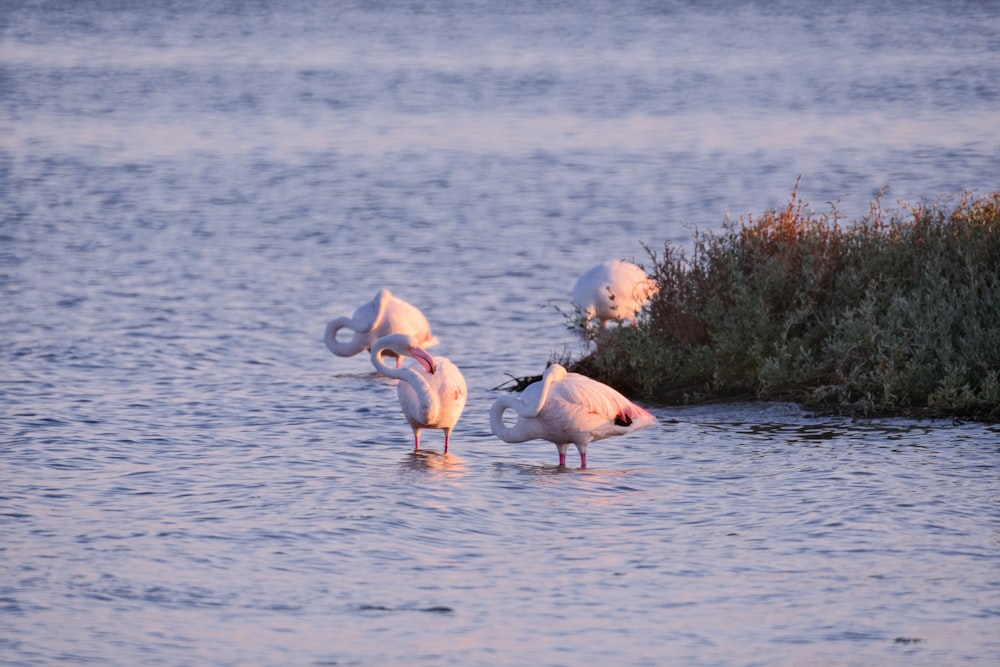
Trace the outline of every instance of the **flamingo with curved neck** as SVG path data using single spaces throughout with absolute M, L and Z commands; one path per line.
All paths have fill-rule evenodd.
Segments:
M 351 317 L 338 317 L 328 322 L 324 335 L 324 341 L 328 349 L 335 355 L 345 357 L 353 356 L 365 350 L 370 350 L 373 343 L 384 336 L 394 333 L 405 333 L 415 337 L 420 347 L 425 348 L 438 344 L 438 339 L 433 336 L 428 322 L 421 311 L 407 302 L 392 295 L 389 290 L 383 289 L 378 292 L 373 300 L 359 307 Z M 344 329 L 352 330 L 353 334 L 349 339 L 338 339 L 338 333 Z M 402 358 L 398 357 L 396 366 L 401 366 Z
M 420 450 L 422 429 L 440 429 L 444 431 L 444 453 L 448 454 L 451 433 L 463 411 L 468 395 L 465 379 L 459 369 L 445 357 L 433 357 L 421 348 L 417 339 L 409 334 L 391 334 L 376 341 L 371 350 L 371 362 L 379 373 L 398 380 L 397 395 L 403 413 L 413 430 L 415 441 L 414 451 Z M 406 357 L 414 358 L 419 365 L 399 366 L 393 367 L 385 363 L 383 356 L 392 353 L 399 359 Z
M 556 445 L 559 455 L 559 467 L 565 467 L 568 445 L 575 444 L 580 456 L 581 468 L 587 467 L 587 447 L 594 441 L 627 434 L 635 430 L 652 426 L 656 423 L 655 417 L 609 386 L 577 373 L 570 373 L 560 364 L 552 364 L 544 373 L 541 381 L 528 386 L 520 396 L 502 396 L 492 406 L 490 412 L 490 425 L 493 433 L 506 443 L 519 443 L 534 439 L 548 440 Z M 504 421 L 504 414 L 508 409 L 514 411 L 518 417 L 511 426 Z

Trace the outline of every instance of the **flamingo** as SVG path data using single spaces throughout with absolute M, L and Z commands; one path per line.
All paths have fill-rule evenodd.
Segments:
M 644 270 L 635 264 L 622 260 L 609 260 L 593 267 L 580 276 L 573 289 L 573 303 L 584 314 L 588 327 L 592 320 L 599 320 L 601 328 L 607 328 L 610 321 L 629 321 L 634 324 L 638 314 L 657 288 L 654 280 L 648 277 Z
M 528 386 L 519 397 L 502 395 L 492 406 L 490 412 L 490 424 L 493 434 L 508 443 L 519 443 L 534 439 L 549 440 L 556 445 L 559 455 L 559 467 L 565 467 L 568 445 L 573 443 L 579 452 L 581 468 L 586 468 L 586 455 L 589 444 L 594 441 L 627 434 L 635 430 L 652 426 L 656 423 L 655 417 L 609 386 L 577 373 L 569 373 L 562 365 L 554 364 L 545 370 L 541 380 Z M 517 413 L 517 421 L 509 427 L 504 420 L 504 413 L 509 409 Z
M 371 348 L 371 361 L 377 371 L 386 376 L 399 380 L 397 394 L 400 406 L 414 433 L 415 441 L 414 451 L 420 450 L 420 433 L 424 428 L 444 430 L 444 454 L 448 453 L 451 433 L 463 410 L 467 399 L 467 389 L 465 380 L 459 369 L 445 357 L 433 357 L 421 347 L 417 338 L 409 334 L 396 333 L 380 338 Z M 400 361 L 404 356 L 414 358 L 420 365 L 394 368 L 383 362 L 383 355 L 393 353 Z
M 328 349 L 335 355 L 344 357 L 353 356 L 364 350 L 370 350 L 374 342 L 390 333 L 405 333 L 413 335 L 422 349 L 438 344 L 438 339 L 433 336 L 427 320 L 419 309 L 405 301 L 392 295 L 389 290 L 383 289 L 377 293 L 373 300 L 359 307 L 351 317 L 338 317 L 328 322 L 325 330 L 324 341 Z M 337 335 L 343 327 L 355 332 L 349 340 L 338 340 Z M 402 366 L 402 357 L 397 357 L 397 367 Z

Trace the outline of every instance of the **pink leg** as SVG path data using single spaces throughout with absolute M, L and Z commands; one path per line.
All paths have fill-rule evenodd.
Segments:
M 580 453 L 581 469 L 585 469 L 587 467 L 586 462 L 586 453 L 585 451 L 581 451 Z
M 566 465 L 566 458 L 567 454 L 568 444 L 564 445 L 557 445 L 559 456 L 559 466 L 564 468 Z
M 420 449 L 420 431 L 414 431 L 415 439 L 415 446 L 414 451 L 419 451 Z
M 450 438 L 450 431 L 446 430 L 445 431 L 445 432 L 444 454 L 447 454 L 449 450 Z

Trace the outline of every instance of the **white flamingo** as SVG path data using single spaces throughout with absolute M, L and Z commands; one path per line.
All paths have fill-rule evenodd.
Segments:
M 652 426 L 656 423 L 655 417 L 609 386 L 577 373 L 569 373 L 560 364 L 552 364 L 544 373 L 541 381 L 528 386 L 520 396 L 502 396 L 493 405 L 490 412 L 491 431 L 504 442 L 519 443 L 534 439 L 553 441 L 558 450 L 560 467 L 565 467 L 568 445 L 575 444 L 580 456 L 581 468 L 586 468 L 586 455 L 589 444 L 594 441 L 627 434 L 635 430 Z M 513 426 L 504 422 L 504 412 L 512 409 L 518 416 Z
M 403 413 L 414 432 L 415 444 L 414 451 L 420 450 L 420 436 L 423 429 L 444 429 L 444 454 L 448 453 L 451 433 L 463 411 L 467 398 L 467 387 L 462 373 L 451 361 L 443 357 L 433 357 L 420 347 L 418 339 L 410 335 L 397 333 L 380 338 L 371 348 L 371 362 L 378 371 L 388 377 L 398 379 L 397 396 Z M 420 364 L 393 367 L 386 364 L 382 357 L 390 352 L 401 361 L 403 357 L 411 357 Z
M 338 317 L 328 322 L 324 335 L 324 341 L 328 349 L 335 355 L 344 357 L 353 356 L 364 350 L 370 350 L 374 342 L 387 335 L 394 333 L 404 333 L 413 336 L 422 349 L 438 344 L 438 339 L 433 336 L 427 320 L 419 309 L 405 301 L 392 295 L 389 290 L 383 289 L 377 293 L 373 300 L 359 307 L 351 317 Z M 344 328 L 353 331 L 353 336 L 347 340 L 337 339 L 338 332 Z M 397 359 L 397 367 L 402 365 L 402 357 Z
M 602 328 L 607 328 L 611 321 L 626 321 L 634 323 L 638 314 L 657 288 L 654 280 L 648 277 L 644 270 L 635 264 L 622 260 L 608 260 L 589 269 L 578 279 L 574 286 L 572 296 L 574 304 L 585 316 L 587 324 L 596 319 Z

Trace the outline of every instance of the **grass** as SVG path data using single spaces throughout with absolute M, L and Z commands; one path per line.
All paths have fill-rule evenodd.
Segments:
M 727 222 L 719 233 L 697 233 L 690 257 L 669 244 L 659 253 L 647 247 L 659 289 L 641 316 L 638 326 L 620 326 L 596 333 L 594 351 L 579 360 L 564 360 L 570 367 L 607 383 L 633 397 L 663 404 L 691 403 L 736 398 L 795 401 L 819 412 L 865 416 L 890 415 L 938 416 L 1000 422 L 1000 191 L 977 197 L 969 194 L 887 211 L 878 197 L 866 217 L 846 224 L 834 209 L 829 215 L 811 212 L 795 191 L 786 208 Z

